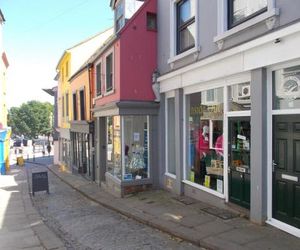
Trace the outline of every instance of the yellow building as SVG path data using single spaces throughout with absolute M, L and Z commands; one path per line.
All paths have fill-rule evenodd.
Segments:
M 113 29 L 111 28 L 92 37 L 87 39 L 72 47 L 66 50 L 65 50 L 58 63 L 56 68 L 57 72 L 56 80 L 58 81 L 57 105 L 58 111 L 58 126 L 60 135 L 59 138 L 59 148 L 58 152 L 59 154 L 58 158 L 60 163 L 63 165 L 70 167 L 71 165 L 70 128 L 70 123 L 73 119 L 72 104 L 72 92 L 70 82 L 70 77 L 76 73 L 79 69 L 90 57 L 100 45 L 104 43 L 113 33 Z

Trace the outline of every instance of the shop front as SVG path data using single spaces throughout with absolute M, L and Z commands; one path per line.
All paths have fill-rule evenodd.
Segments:
M 269 208 L 269 222 L 277 227 L 282 228 L 291 233 L 300 236 L 300 67 L 298 63 L 290 63 L 292 64 L 281 65 L 270 69 L 269 74 L 271 81 L 269 85 L 272 95 L 272 103 L 268 102 L 272 111 L 270 114 L 270 126 L 272 130 L 269 135 L 269 142 L 272 146 L 269 150 L 269 160 L 271 167 L 269 173 L 272 185 L 269 189 Z
M 95 162 L 94 149 L 94 139 L 93 133 L 94 123 L 89 123 L 85 121 L 71 121 L 71 136 L 72 158 L 72 170 L 76 172 L 84 175 L 88 178 L 94 181 L 95 179 L 95 167 L 94 160 Z
M 96 156 L 100 167 L 99 173 L 101 185 L 116 196 L 122 197 L 127 194 L 146 190 L 156 185 L 157 167 L 158 152 L 155 149 L 157 138 L 157 122 L 158 106 L 154 103 L 146 104 L 142 102 L 140 108 L 138 103 L 126 105 L 123 103 L 118 103 L 116 108 L 104 111 L 97 110 L 94 115 L 99 115 L 96 128 L 98 132 L 99 137 Z
M 251 142 L 251 93 L 250 88 L 251 72 L 229 77 L 217 82 L 183 88 L 182 95 L 183 108 L 180 112 L 180 95 L 180 91 L 176 90 L 165 94 L 165 130 L 166 134 L 165 157 L 165 187 L 171 191 L 201 200 L 212 199 L 216 201 L 220 198 L 228 202 L 234 203 L 250 210 L 251 170 L 250 160 L 251 156 L 250 146 Z M 178 117 L 175 113 L 183 113 L 182 140 L 183 148 L 177 147 L 178 141 L 175 135 L 180 133 L 181 128 L 176 127 Z M 176 164 L 181 161 L 175 158 L 181 154 L 183 165 Z

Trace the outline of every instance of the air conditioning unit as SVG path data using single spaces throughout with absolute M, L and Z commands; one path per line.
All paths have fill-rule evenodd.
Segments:
M 248 86 L 243 86 L 242 89 L 242 91 L 238 94 L 240 98 L 245 98 L 250 97 L 251 94 L 250 85 L 246 85 Z

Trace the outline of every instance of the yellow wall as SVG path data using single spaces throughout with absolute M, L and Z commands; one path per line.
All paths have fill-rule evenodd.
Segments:
M 90 121 L 91 120 L 90 111 L 90 96 L 91 96 L 89 92 L 90 91 L 89 82 L 89 72 L 87 67 L 84 71 L 83 71 L 73 79 L 72 80 L 70 84 L 71 85 L 72 99 L 71 104 L 72 102 L 72 109 L 73 107 L 73 94 L 76 93 L 77 103 L 77 120 L 81 120 L 80 113 L 80 91 L 84 89 L 85 93 L 85 119 L 86 120 Z
M 7 127 L 7 115 L 6 96 L 6 67 L 3 63 L 1 58 L 0 57 L 1 62 L 0 69 L 0 85 L 1 83 L 0 90 L 0 123 L 2 123 L 4 129 L 5 128 Z
M 73 119 L 72 114 L 72 109 L 71 102 L 72 94 L 70 84 L 68 80 L 70 76 L 71 60 L 71 55 L 69 52 L 65 52 L 58 65 L 57 69 L 59 73 L 58 90 L 58 126 L 62 128 L 70 128 L 70 120 L 72 120 Z M 68 106 L 67 103 L 67 95 L 69 95 L 68 100 Z M 67 105 L 68 107 L 68 113 L 67 110 Z M 63 104 L 64 101 L 64 106 Z

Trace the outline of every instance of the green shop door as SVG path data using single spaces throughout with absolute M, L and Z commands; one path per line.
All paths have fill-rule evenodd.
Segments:
M 249 117 L 236 117 L 232 118 L 229 118 L 229 130 L 228 147 L 229 157 L 228 161 L 229 167 L 228 173 L 229 187 L 229 201 L 236 204 L 249 209 L 250 207 L 250 135 L 251 137 L 250 130 L 251 126 Z
M 278 115 L 273 117 L 273 217 L 279 220 L 295 227 L 300 228 L 300 115 Z

